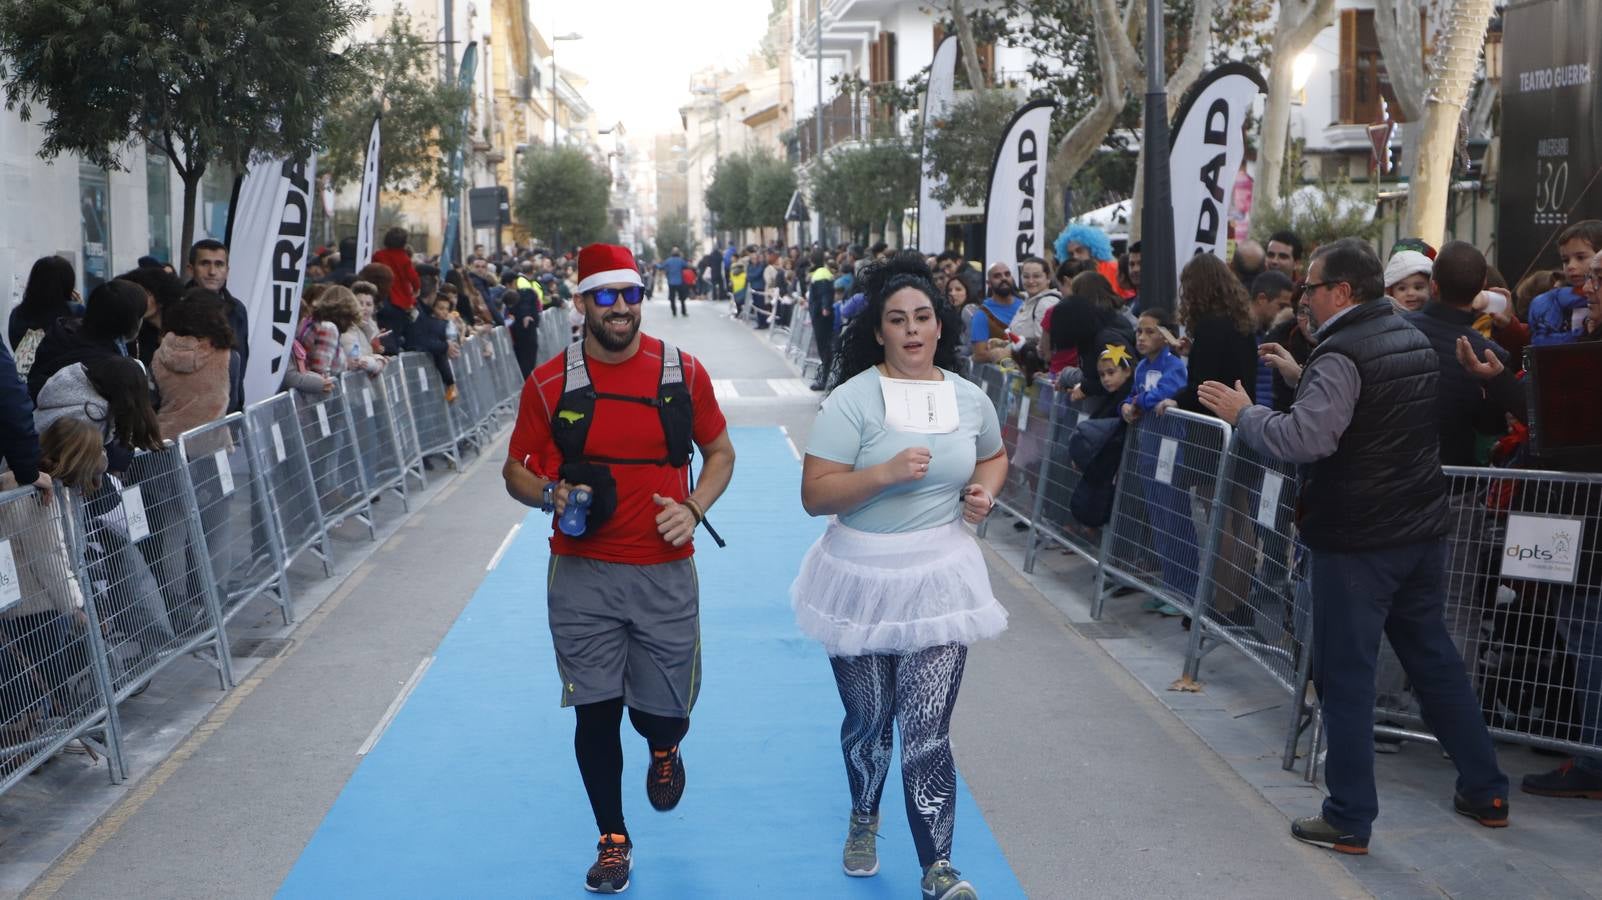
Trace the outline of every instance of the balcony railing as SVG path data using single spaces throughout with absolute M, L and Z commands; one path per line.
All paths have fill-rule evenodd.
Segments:
M 822 149 L 825 150 L 846 142 L 871 140 L 892 137 L 899 133 L 898 117 L 863 93 L 842 93 L 837 95 L 823 107 L 821 114 L 822 124 Z M 819 114 L 796 121 L 793 160 L 800 164 L 807 164 L 817 155 L 818 143 L 817 125 Z

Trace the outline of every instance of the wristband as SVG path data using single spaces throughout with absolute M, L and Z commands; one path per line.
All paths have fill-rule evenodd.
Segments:
M 697 502 L 687 497 L 683 504 L 690 509 L 696 520 L 697 524 L 704 522 L 705 518 L 705 513 L 701 506 Z
M 557 485 L 557 480 L 552 480 L 547 482 L 542 491 L 541 510 L 545 513 L 550 513 L 554 512 L 554 496 Z

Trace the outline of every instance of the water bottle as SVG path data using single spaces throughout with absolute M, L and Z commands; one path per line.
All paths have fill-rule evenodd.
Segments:
M 587 522 L 587 512 L 592 499 L 591 491 L 584 488 L 575 488 L 569 494 L 564 511 L 559 520 L 559 528 L 565 534 L 571 537 L 579 537 L 585 533 Z

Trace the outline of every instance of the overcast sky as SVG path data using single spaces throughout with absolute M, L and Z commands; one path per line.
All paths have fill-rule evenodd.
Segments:
M 560 42 L 557 47 L 557 63 L 590 79 L 584 94 L 595 110 L 596 127 L 603 128 L 620 119 L 632 137 L 643 139 L 655 133 L 681 130 L 677 109 L 691 99 L 688 89 L 691 74 L 708 65 L 733 67 L 754 49 L 763 33 L 771 6 L 769 0 L 740 0 L 718 5 L 701 0 L 580 0 L 553 5 L 534 4 L 535 26 L 546 36 L 574 32 L 584 35 L 584 40 Z

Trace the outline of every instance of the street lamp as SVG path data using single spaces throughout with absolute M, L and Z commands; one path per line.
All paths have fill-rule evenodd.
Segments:
M 551 87 L 551 107 L 550 112 L 552 123 L 552 145 L 554 149 L 558 141 L 557 126 L 557 86 L 559 75 L 556 60 L 556 43 L 562 41 L 575 41 L 583 39 L 582 35 L 575 32 L 570 32 L 566 34 L 554 36 L 551 41 L 552 70 Z

